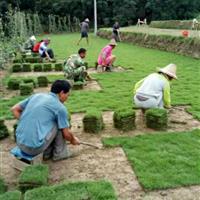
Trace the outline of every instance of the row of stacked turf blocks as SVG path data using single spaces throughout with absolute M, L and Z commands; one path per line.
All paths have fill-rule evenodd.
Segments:
M 135 127 L 135 123 L 136 115 L 135 110 L 121 109 L 117 109 L 114 113 L 113 117 L 114 127 L 120 130 L 125 132 L 126 131 L 134 130 L 136 126 Z M 145 113 L 145 120 L 144 118 L 147 127 L 150 128 L 157 130 L 164 130 L 167 128 L 168 124 L 168 120 L 167 111 L 164 109 L 155 108 L 151 109 L 148 109 Z M 100 131 L 104 129 L 104 124 L 103 120 L 102 113 L 97 111 L 92 111 L 94 112 L 88 111 L 90 112 L 87 112 L 83 119 L 83 128 L 85 132 L 92 133 L 99 133 Z
M 12 72 L 16 73 L 19 72 L 32 72 L 30 71 L 39 72 L 49 72 L 54 70 L 55 71 L 63 71 L 63 63 L 54 63 L 56 64 L 48 63 L 37 63 L 33 64 L 29 63 L 17 63 L 12 65 Z
M 38 76 L 36 81 L 32 78 L 24 78 L 23 80 L 15 78 L 10 78 L 7 83 L 8 89 L 13 90 L 20 90 L 20 95 L 29 95 L 33 93 L 34 88 L 39 87 L 48 87 L 48 84 L 49 82 L 46 76 Z

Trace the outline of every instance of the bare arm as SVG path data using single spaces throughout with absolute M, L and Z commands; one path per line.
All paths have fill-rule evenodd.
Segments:
M 79 145 L 80 143 L 79 139 L 73 135 L 69 128 L 66 128 L 62 129 L 62 131 L 63 136 L 66 140 L 70 141 L 71 144 L 75 145 Z
M 52 60 L 49 55 L 47 51 L 45 51 L 45 53 L 49 61 L 53 61 Z
M 19 104 L 14 105 L 11 109 L 11 111 L 16 119 L 19 119 L 23 110 Z

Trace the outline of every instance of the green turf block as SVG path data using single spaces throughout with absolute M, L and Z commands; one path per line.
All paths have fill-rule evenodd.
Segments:
M 101 181 L 97 181 L 99 182 L 84 182 L 66 183 L 58 185 L 46 187 L 37 188 L 26 192 L 24 200 L 54 200 L 52 199 L 61 200 L 117 200 L 117 198 L 114 190 L 112 186 L 109 182 Z
M 34 79 L 32 78 L 24 78 L 23 81 L 25 83 L 32 83 L 35 89 L 36 86 L 36 83 Z
M 11 78 L 11 80 L 10 78 L 7 84 L 8 85 L 8 89 L 14 90 L 18 90 L 19 89 L 20 81 L 20 80 L 15 78 Z
M 39 53 L 35 53 L 33 52 L 31 53 L 32 57 L 39 57 Z
M 0 194 L 2 194 L 6 192 L 7 188 L 6 183 L 5 185 L 4 181 L 0 176 Z M 0 120 L 0 122 L 1 122 L 1 121 Z M 1 136 L 1 135 L 0 134 L 0 136 Z
M 19 59 L 17 58 L 13 60 L 13 63 L 22 63 L 22 59 Z
M 42 63 L 42 59 L 39 57 L 28 57 L 30 58 L 26 58 L 25 61 L 28 63 Z
M 29 63 L 25 63 L 23 64 L 22 65 L 22 71 L 24 72 L 28 72 L 32 71 L 31 66 L 31 64 Z
M 63 63 L 55 63 L 54 67 L 55 71 L 63 71 Z
M 7 127 L 4 123 L 4 120 L 0 119 L 0 140 L 5 138 L 9 136 L 9 132 Z
M 43 70 L 42 64 L 34 64 L 33 67 L 34 72 L 42 72 Z
M 29 95 L 33 93 L 33 87 L 34 89 L 33 83 L 21 83 L 20 86 L 20 95 L 22 96 Z
M 136 115 L 134 110 L 130 109 L 131 110 L 125 109 L 119 109 L 115 111 L 113 117 L 114 127 L 120 130 L 125 131 L 129 131 L 135 129 L 135 119 Z
M 47 165 L 31 165 L 27 167 L 22 172 L 19 177 L 18 183 L 19 185 L 19 189 L 23 192 L 28 191 L 26 190 L 32 189 L 34 188 L 43 186 L 48 184 L 48 176 L 49 172 L 48 167 Z
M 52 64 L 50 63 L 47 63 L 43 64 L 43 71 L 48 72 L 48 71 L 52 71 Z
M 80 90 L 84 88 L 84 82 L 80 81 L 76 81 L 78 82 L 74 82 L 72 89 L 75 90 Z
M 0 196 L 0 200 L 22 200 L 22 195 L 20 191 L 10 191 L 5 193 L 1 195 Z
M 149 129 L 150 128 L 157 130 L 165 130 L 167 128 L 168 122 L 168 118 L 167 111 L 164 109 L 157 108 L 153 108 L 151 109 L 150 109 L 145 112 L 145 117 L 146 125 Z
M 48 87 L 48 80 L 46 76 L 41 76 L 37 77 L 38 82 L 38 86 L 41 87 Z
M 104 129 L 104 125 L 103 120 L 102 113 L 98 111 L 88 111 L 84 117 L 83 120 L 83 127 L 85 132 L 92 133 L 98 133 L 102 130 Z
M 22 71 L 22 67 L 21 64 L 13 64 L 12 68 L 12 72 L 21 72 Z

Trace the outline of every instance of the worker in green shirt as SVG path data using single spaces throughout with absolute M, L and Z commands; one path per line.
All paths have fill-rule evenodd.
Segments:
M 177 79 L 176 72 L 176 65 L 174 64 L 170 64 L 163 68 L 159 68 L 157 73 L 153 73 L 141 80 L 135 84 L 134 93 L 134 102 L 136 106 L 137 107 L 145 109 L 150 108 L 169 108 L 171 107 L 170 88 L 170 81 L 174 79 Z
M 85 82 L 85 80 L 91 80 L 91 78 L 88 73 L 86 65 L 83 59 L 86 57 L 86 49 L 82 48 L 80 48 L 78 52 L 78 54 L 74 54 L 69 57 L 65 62 L 64 65 L 64 70 L 65 76 L 72 84 L 77 81 L 80 81 Z

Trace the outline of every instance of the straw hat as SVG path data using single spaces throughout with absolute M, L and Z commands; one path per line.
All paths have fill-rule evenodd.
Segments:
M 87 18 L 83 21 L 88 22 L 89 22 L 89 19 Z
M 34 35 L 30 37 L 30 40 L 35 41 L 36 41 L 36 39 Z
M 158 72 L 161 72 L 175 79 L 177 79 L 176 72 L 176 65 L 174 64 L 168 64 L 166 67 L 162 68 L 158 68 Z
M 111 39 L 111 42 L 110 40 L 109 45 L 117 46 L 117 44 L 115 40 L 116 39 Z

